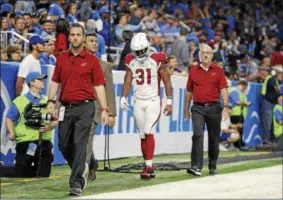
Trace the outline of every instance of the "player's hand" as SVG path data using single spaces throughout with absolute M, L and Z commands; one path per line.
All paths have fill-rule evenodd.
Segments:
M 190 111 L 189 113 L 189 108 L 185 108 L 184 111 L 184 117 L 186 121 L 190 120 L 191 116 Z
M 127 97 L 122 96 L 124 97 L 121 97 L 120 104 L 121 109 L 126 110 L 130 110 L 129 107 L 128 102 L 126 98 Z
M 172 105 L 167 104 L 164 110 L 164 114 L 167 116 L 171 115 L 172 111 Z
M 104 110 L 103 110 L 101 114 L 101 118 L 102 122 L 104 125 L 108 124 L 108 119 L 109 115 L 108 117 L 108 112 Z
M 108 126 L 113 127 L 115 124 L 115 116 L 109 116 L 108 119 Z

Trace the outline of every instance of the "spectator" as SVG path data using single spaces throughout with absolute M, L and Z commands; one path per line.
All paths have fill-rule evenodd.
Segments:
M 170 74 L 173 75 L 181 76 L 186 77 L 188 76 L 188 73 L 185 71 L 183 71 L 178 68 L 178 64 L 177 57 L 173 55 L 171 55 L 168 59 L 168 65 Z
M 62 52 L 67 50 L 69 46 L 68 41 L 69 25 L 67 20 L 65 19 L 59 19 L 56 28 L 56 37 L 55 46 L 54 55 L 56 56 L 62 53 Z
M 151 40 L 151 44 L 152 44 L 151 48 L 155 50 L 155 52 L 163 52 L 165 51 L 165 47 L 164 40 L 158 35 L 156 35 L 152 37 Z
M 247 87 L 247 82 L 245 81 L 238 81 L 237 86 L 229 89 L 229 106 L 232 110 L 230 118 L 233 125 L 242 124 L 242 127 L 248 111 L 248 108 L 251 104 L 251 102 L 248 102 L 245 93 L 244 93 Z M 236 147 L 242 150 L 245 150 L 244 145 L 245 145 L 242 139 L 243 134 L 243 130 L 241 128 L 239 131 L 241 140 L 235 144 Z
M 15 6 L 15 12 L 19 12 L 21 11 L 25 13 L 29 13 L 30 14 L 35 12 L 36 10 L 36 6 L 34 1 L 33 0 L 30 0 L 26 1 L 16 1 Z
M 197 37 L 193 35 L 191 35 L 191 36 L 187 38 L 187 40 L 189 44 L 189 57 L 188 55 L 189 62 L 189 66 L 194 65 L 199 61 L 198 51 L 199 53 L 199 51 L 197 46 L 199 41 Z
M 27 85 L 25 84 L 24 83 L 26 76 L 31 72 L 37 71 L 41 74 L 41 69 L 39 59 L 40 55 L 44 50 L 44 46 L 43 46 L 46 41 L 39 36 L 35 35 L 37 36 L 32 36 L 29 41 L 29 46 L 30 54 L 27 55 L 20 64 L 17 78 L 16 83 L 16 96 L 27 93 L 29 89 Z
M 7 49 L 8 59 L 7 61 L 12 62 L 20 62 L 22 59 L 22 52 L 21 48 L 22 49 L 20 45 L 8 45 Z
M 222 119 L 221 124 L 220 144 L 220 150 L 235 150 L 234 143 L 239 141 L 241 137 L 237 129 L 238 127 L 238 125 L 232 125 L 230 118 L 229 116 L 226 120 Z
M 64 5 L 65 1 L 66 0 L 56 0 L 50 5 L 48 13 L 48 18 L 46 18 L 52 21 L 58 21 L 56 20 L 61 19 L 65 18 L 65 13 L 62 7 Z
M 5 48 L 1 46 L 1 63 L 3 60 L 3 62 L 7 61 L 8 57 L 7 55 L 6 48 Z
M 50 20 L 42 20 L 42 21 L 41 25 L 43 30 L 42 31 L 40 35 L 40 36 L 46 40 L 47 40 L 48 36 L 52 36 L 53 34 L 53 27 L 54 23 Z
M 140 29 L 142 25 L 143 24 L 135 25 L 128 24 L 128 15 L 124 15 L 120 18 L 119 23 L 119 24 L 115 26 L 115 40 L 118 47 L 123 48 L 125 44 L 122 37 L 123 30 L 129 30 L 133 32 L 134 32 Z
M 1 17 L 1 31 L 7 31 L 8 29 L 8 19 L 4 17 Z
M 30 13 L 25 13 L 23 16 L 24 23 L 25 25 L 25 30 L 26 28 L 25 32 L 30 33 L 36 34 L 40 34 L 40 30 L 37 27 L 33 26 L 32 21 L 32 17 Z
M 278 43 L 276 50 L 277 51 L 273 53 L 271 57 L 272 62 L 272 66 L 279 65 L 283 65 L 283 43 Z
M 41 66 L 46 65 L 54 65 L 54 67 L 56 63 L 56 59 L 54 55 L 54 45 L 55 39 L 51 37 L 50 37 L 46 43 L 44 45 L 44 53 L 43 51 L 40 55 L 40 59 L 39 57 L 40 64 Z
M 79 17 L 80 21 L 86 21 L 91 18 L 92 10 L 92 4 L 91 2 L 93 1 L 89 0 L 84 0 L 81 4 L 79 11 Z
M 129 21 L 128 24 L 137 26 L 138 25 L 139 25 L 143 17 L 143 12 L 142 8 L 139 8 L 139 7 L 135 9 L 134 12 L 133 16 L 131 16 Z
M 5 4 L 1 5 L 1 13 L 6 11 L 7 12 L 12 12 L 13 10 L 13 5 L 12 5 L 9 3 L 3 3 Z
M 101 36 L 102 35 L 106 44 L 106 46 L 112 45 L 111 44 L 111 38 L 109 38 L 109 33 L 110 29 L 109 26 L 110 28 L 109 19 L 110 19 L 108 7 L 104 7 L 100 8 L 99 12 L 101 17 L 102 23 L 103 21 L 103 26 L 102 30 L 98 32 Z
M 70 3 L 67 10 L 68 10 L 67 20 L 68 20 L 70 25 L 71 25 L 78 22 L 77 15 L 77 7 L 76 3 Z
M 278 67 L 277 69 L 277 73 L 275 76 L 269 75 L 266 78 L 262 86 L 261 94 L 262 96 L 262 100 L 260 108 L 260 112 L 262 117 L 263 131 L 263 144 L 269 144 L 272 140 L 272 132 L 271 134 L 272 126 L 272 112 L 274 107 L 277 102 L 277 98 L 280 92 L 279 84 L 283 81 L 283 72 L 282 67 Z
M 147 16 L 143 19 L 143 25 L 142 30 L 145 31 L 146 34 L 150 37 L 152 37 L 156 35 L 160 30 L 159 26 L 158 25 L 157 21 L 155 17 Z
M 176 25 L 175 17 L 174 19 L 172 16 L 168 16 L 166 22 L 167 23 L 160 28 L 160 32 L 166 41 L 166 43 L 171 43 L 173 42 L 175 37 L 178 36 L 179 36 L 179 29 Z
M 283 95 L 282 92 L 279 96 L 278 94 L 277 103 L 274 107 L 273 112 L 273 130 L 275 141 L 281 148 L 282 150 L 283 134 L 283 113 L 282 109 L 283 103 Z
M 126 71 L 126 66 L 124 61 L 126 56 L 130 53 L 131 53 L 131 48 L 130 46 L 131 40 L 133 36 L 133 32 L 128 30 L 124 30 L 123 33 L 123 38 L 125 42 L 125 45 L 120 57 L 119 65 L 118 66 L 118 70 L 125 71 Z
M 181 28 L 180 31 L 180 37 L 179 37 L 173 42 L 172 47 L 171 54 L 175 56 L 176 56 L 178 64 L 179 64 L 179 69 L 182 71 L 188 71 L 189 61 L 189 46 L 186 42 L 186 39 L 188 34 L 188 30 L 185 28 Z
M 21 16 L 17 16 L 15 19 L 15 28 L 11 29 L 11 31 L 13 31 L 20 35 L 24 37 L 25 29 L 25 25 L 22 17 Z M 10 41 L 11 44 L 19 44 L 23 45 L 24 43 L 22 39 L 16 37 L 12 37 Z

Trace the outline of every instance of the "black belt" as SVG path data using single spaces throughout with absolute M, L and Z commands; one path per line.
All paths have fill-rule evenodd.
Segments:
M 94 102 L 94 100 L 85 100 L 81 101 L 73 103 L 61 102 L 62 105 L 66 107 L 76 107 L 90 102 Z
M 205 103 L 194 102 L 195 105 L 204 106 L 205 107 L 209 107 L 215 104 L 219 104 L 219 102 L 217 101 L 213 102 L 209 102 Z

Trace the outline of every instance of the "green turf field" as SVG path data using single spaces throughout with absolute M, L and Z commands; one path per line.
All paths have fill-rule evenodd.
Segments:
M 21 179 L 1 178 L 1 198 L 16 198 L 35 199 L 46 198 L 50 199 L 55 198 L 68 198 L 69 185 L 68 182 L 70 170 L 67 166 L 54 166 L 50 178 L 32 179 Z M 146 180 L 139 180 L 139 173 L 132 173 L 100 172 L 97 173 L 97 178 L 94 182 L 89 182 L 88 186 L 82 195 L 88 195 L 106 192 L 116 191 L 129 189 L 157 184 L 189 179 L 196 178 L 187 174 L 185 170 L 181 170 L 179 171 L 156 171 L 156 179 Z M 257 168 L 267 167 L 282 164 L 282 158 L 274 158 L 272 159 L 267 159 L 254 161 L 236 162 L 237 163 L 223 164 L 218 166 L 218 173 L 223 174 Z M 180 154 L 176 155 L 164 155 L 155 157 L 155 162 L 184 161 L 189 161 L 190 156 L 187 154 Z M 141 157 L 136 157 L 132 158 L 119 159 L 111 161 L 111 167 L 117 167 L 126 164 L 143 162 Z M 220 157 L 231 157 L 241 155 L 258 155 L 260 152 L 221 152 Z M 207 166 L 205 166 L 203 172 L 203 176 L 207 176 L 208 174 Z M 100 163 L 101 168 L 104 163 Z

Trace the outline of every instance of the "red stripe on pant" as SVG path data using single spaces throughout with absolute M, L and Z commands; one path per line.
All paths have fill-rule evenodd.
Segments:
M 145 134 L 145 139 L 141 139 L 141 147 L 143 155 L 144 160 L 152 160 L 154 155 L 155 145 L 155 139 L 153 134 Z M 158 123 L 159 120 L 161 115 L 161 98 L 160 101 L 160 111 L 159 115 L 154 123 L 151 128 L 151 130 L 153 126 Z

